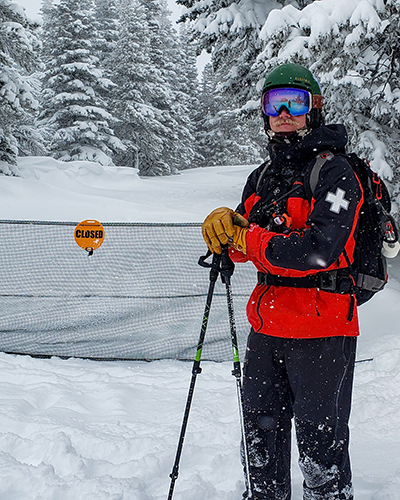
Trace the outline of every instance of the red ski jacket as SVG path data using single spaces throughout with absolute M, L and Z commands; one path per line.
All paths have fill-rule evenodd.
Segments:
M 247 316 L 254 331 L 274 336 L 292 338 L 304 338 L 338 336 L 355 336 L 359 334 L 358 320 L 354 294 L 351 293 L 351 279 L 346 272 L 348 262 L 352 262 L 355 243 L 354 235 L 363 198 L 361 186 L 351 166 L 343 155 L 348 136 L 342 125 L 322 126 L 303 137 L 269 144 L 270 159 L 251 173 L 244 188 L 241 202 L 236 210 L 249 220 L 250 226 L 246 236 L 247 255 L 231 249 L 230 254 L 235 262 L 252 261 L 258 271 L 259 282 L 252 293 L 247 306 Z M 330 151 L 335 155 L 323 165 L 313 195 L 308 189 L 307 172 L 312 166 L 317 155 L 323 151 Z M 291 227 L 282 232 L 271 222 L 276 214 L 285 214 L 293 220 Z

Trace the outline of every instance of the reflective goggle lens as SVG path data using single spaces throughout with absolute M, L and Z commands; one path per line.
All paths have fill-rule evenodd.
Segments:
M 299 116 L 308 113 L 312 107 L 312 98 L 309 92 L 301 89 L 291 88 L 277 88 L 266 92 L 262 97 L 262 108 L 264 113 L 269 116 L 278 116 L 283 106 L 286 107 L 289 112 L 293 116 Z

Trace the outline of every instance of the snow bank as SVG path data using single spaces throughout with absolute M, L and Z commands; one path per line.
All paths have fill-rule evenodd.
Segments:
M 255 166 L 219 167 L 211 167 L 184 171 L 180 174 L 172 176 L 140 178 L 137 169 L 125 167 L 104 167 L 96 163 L 80 161 L 65 163 L 49 157 L 19 158 L 18 167 L 24 178 L 13 178 L 0 176 L 0 194 L 2 201 L 0 212 L 0 219 L 68 221 L 80 221 L 88 219 L 95 219 L 104 222 L 201 222 L 210 211 L 218 206 L 225 205 L 235 208 L 238 203 L 244 180 Z

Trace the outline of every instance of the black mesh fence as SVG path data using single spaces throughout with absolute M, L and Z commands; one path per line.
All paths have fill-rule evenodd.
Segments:
M 209 282 L 209 271 L 198 265 L 198 258 L 206 252 L 199 224 L 154 224 L 110 223 L 104 224 L 105 236 L 103 245 L 90 256 L 74 242 L 75 223 L 0 221 L 0 351 L 43 356 L 71 356 L 98 359 L 193 359 L 199 336 Z M 220 361 L 232 359 L 225 287 L 219 278 L 215 288 L 202 359 Z M 232 280 L 233 297 L 240 352 L 243 357 L 249 327 L 245 314 L 246 303 L 256 280 L 256 270 L 251 263 L 237 265 Z

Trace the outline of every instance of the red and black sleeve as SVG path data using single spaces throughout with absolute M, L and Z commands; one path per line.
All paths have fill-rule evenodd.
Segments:
M 257 267 L 273 274 L 300 276 L 321 270 L 339 267 L 347 267 L 347 262 L 343 255 L 345 250 L 351 261 L 354 248 L 354 234 L 363 197 L 360 184 L 352 168 L 345 158 L 336 155 L 331 161 L 327 162 L 321 170 L 318 183 L 311 201 L 311 211 L 305 228 L 301 231 L 297 230 L 284 234 L 279 234 L 263 229 L 255 224 L 251 225 L 246 237 L 247 253 L 247 258 L 255 263 Z

